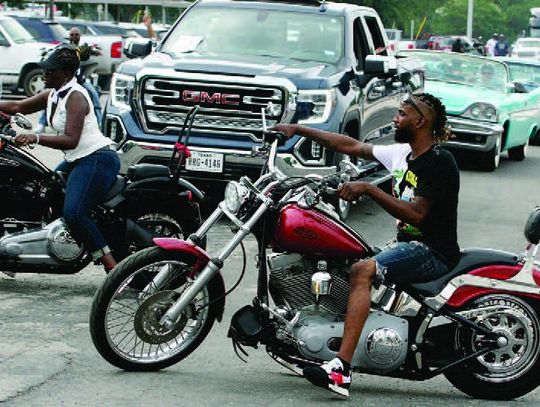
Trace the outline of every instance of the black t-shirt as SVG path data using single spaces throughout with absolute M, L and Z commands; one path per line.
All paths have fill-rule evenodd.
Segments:
M 457 211 L 459 187 L 460 183 L 458 167 L 452 155 L 442 148 L 435 146 L 412 161 L 409 154 L 406 159 L 407 168 L 399 186 L 393 190 L 399 199 L 413 200 L 417 195 L 430 199 L 431 207 L 426 217 L 422 223 L 417 225 L 410 225 L 403 222 L 398 222 L 398 241 L 409 241 L 416 240 L 424 243 L 434 250 L 450 267 L 458 263 L 460 250 L 457 241 Z

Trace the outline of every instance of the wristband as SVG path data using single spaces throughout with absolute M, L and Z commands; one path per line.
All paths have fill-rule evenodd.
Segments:
M 34 133 L 34 134 L 36 137 L 36 141 L 35 143 L 36 145 L 39 144 L 40 137 L 39 133 Z

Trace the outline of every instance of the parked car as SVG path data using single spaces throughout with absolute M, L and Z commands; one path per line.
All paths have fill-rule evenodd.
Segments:
M 474 154 L 474 159 L 485 170 L 491 171 L 498 168 L 501 152 L 507 151 L 510 159 L 519 161 L 525 158 L 528 143 L 530 138 L 535 136 L 539 128 L 538 119 L 540 112 L 540 88 L 529 93 L 520 82 L 512 82 L 507 65 L 501 61 L 472 55 L 432 51 L 400 51 L 400 55 L 417 58 L 422 64 L 425 70 L 425 90 L 440 98 L 446 107 L 448 119 L 455 137 L 444 144 L 452 151 L 465 150 Z
M 465 36 L 457 35 L 447 35 L 443 36 L 431 36 L 428 41 L 427 48 L 431 50 L 435 50 L 451 52 L 452 46 L 459 37 L 465 49 L 466 53 L 473 51 L 473 44 L 472 40 Z
M 511 55 L 511 57 L 525 59 L 540 60 L 540 38 L 519 38 L 513 45 Z
M 3 82 L 4 88 L 16 92 L 22 89 L 27 96 L 35 95 L 44 89 L 43 74 L 43 70 L 36 64 L 40 61 L 43 54 L 55 45 L 36 41 L 34 37 L 17 21 L 13 18 L 5 15 L 0 15 L 0 79 Z
M 528 92 L 534 91 L 540 87 L 540 60 L 509 58 L 498 58 L 498 60 L 502 60 L 509 68 L 510 76 L 510 81 L 521 83 Z M 540 131 L 538 131 L 531 139 L 531 144 L 540 145 Z M 538 129 L 540 130 L 540 116 L 538 117 L 539 123 Z
M 398 29 L 390 29 L 386 28 L 385 30 L 388 40 L 390 49 L 395 52 L 406 49 L 412 49 L 416 48 L 416 44 L 414 40 L 407 40 L 403 38 L 402 34 L 403 34 L 402 30 Z
M 68 38 L 68 33 L 61 24 L 54 20 L 42 19 L 37 17 L 33 17 L 16 15 L 9 15 L 18 21 L 37 41 L 55 44 L 59 44 L 65 42 Z

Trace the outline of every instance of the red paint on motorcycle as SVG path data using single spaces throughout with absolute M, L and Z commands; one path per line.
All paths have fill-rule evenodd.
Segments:
M 369 252 L 368 245 L 355 232 L 339 221 L 331 218 L 327 215 L 314 209 L 304 209 L 295 204 L 291 204 L 282 209 L 279 217 L 274 236 L 274 242 L 281 250 L 303 254 L 321 255 L 327 257 L 360 258 L 367 256 Z
M 153 240 L 156 245 L 161 248 L 165 250 L 172 251 L 178 251 L 187 253 L 196 257 L 197 261 L 193 268 L 193 275 L 199 272 L 203 269 L 210 259 L 210 257 L 206 251 L 190 242 L 183 240 L 172 238 L 154 238 Z
M 492 289 L 467 286 L 464 286 L 457 289 L 448 301 L 447 306 L 458 308 L 474 299 L 483 295 L 495 293 L 508 293 L 516 295 L 538 299 L 540 299 L 540 295 L 534 294 L 530 294 Z M 493 265 L 476 269 L 468 273 L 469 274 L 503 281 L 514 277 L 521 269 L 523 265 L 513 266 Z M 533 273 L 533 277 L 537 285 L 540 285 L 540 271 L 534 268 Z

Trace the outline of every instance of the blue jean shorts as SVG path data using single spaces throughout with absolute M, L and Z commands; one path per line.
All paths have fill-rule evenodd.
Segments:
M 384 283 L 389 284 L 420 283 L 434 280 L 446 274 L 449 270 L 448 265 L 443 261 L 425 244 L 417 241 L 410 242 L 395 242 L 388 245 L 379 253 L 372 257 L 377 262 L 377 272 L 384 276 Z

